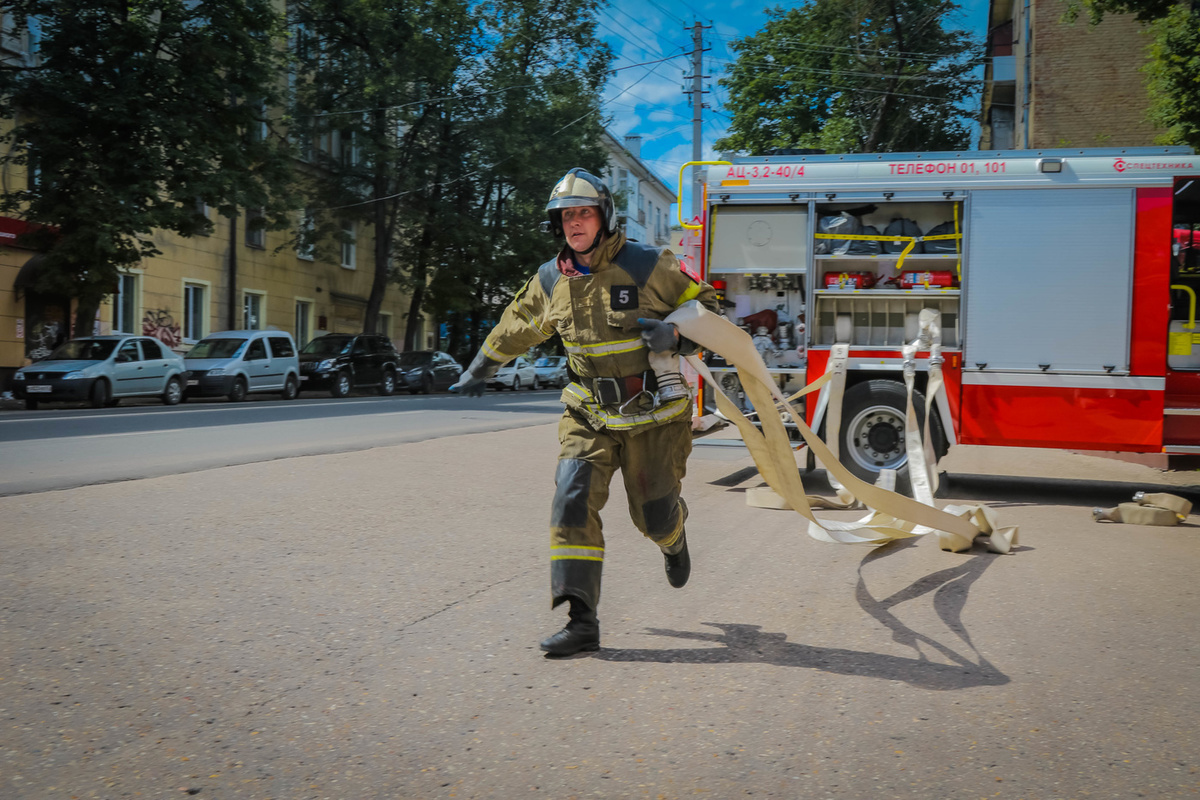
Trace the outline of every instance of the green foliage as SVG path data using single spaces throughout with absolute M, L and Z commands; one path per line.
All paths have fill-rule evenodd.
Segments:
M 239 207 L 264 207 L 268 221 L 281 224 L 288 199 L 275 189 L 286 184 L 290 167 L 287 146 L 263 111 L 275 102 L 281 64 L 280 23 L 271 0 L 14 0 L 4 5 L 20 27 L 32 18 L 40 29 L 39 56 L 30 63 L 6 62 L 0 66 L 0 116 L 12 120 L 0 166 L 23 165 L 36 171 L 39 179 L 24 190 L 10 188 L 0 199 L 0 210 L 53 226 L 56 232 L 43 231 L 34 243 L 48 252 L 36 288 L 79 298 L 82 319 L 113 289 L 120 271 L 157 252 L 152 233 L 159 228 L 189 235 L 208 231 L 212 224 L 196 214 L 197 200 L 230 215 Z
M 958 7 L 948 0 L 810 0 L 797 8 L 768 10 L 768 22 L 760 32 L 732 43 L 739 56 L 721 83 L 731 95 L 728 105 L 733 114 L 730 135 L 716 143 L 717 149 L 761 153 L 778 148 L 815 147 L 834 152 L 882 152 L 961 149 L 969 144 L 969 113 L 964 106 L 974 92 L 969 76 L 982 52 L 965 31 L 947 29 L 942 25 Z
M 1151 47 L 1151 60 L 1146 69 L 1149 75 L 1148 89 L 1151 100 L 1150 120 L 1167 132 L 1158 141 L 1162 144 L 1184 144 L 1200 150 L 1200 6 L 1175 5 L 1168 14 L 1154 24 L 1154 41 Z
M 455 0 L 431 0 L 398 6 L 371 0 L 306 0 L 298 5 L 292 28 L 298 56 L 296 127 L 302 139 L 351 130 L 362 147 L 356 166 L 334 157 L 314 157 L 310 188 L 327 227 L 351 215 L 374 225 L 384 238 L 376 252 L 375 272 L 400 285 L 412 296 L 405 347 L 424 347 L 414 336 L 422 313 L 451 324 L 454 351 L 469 360 L 484 322 L 497 320 L 498 310 L 554 248 L 552 240 L 537 230 L 551 186 L 573 165 L 601 171 L 599 97 L 610 55 L 594 31 L 598 0 L 492 0 L 484 4 Z M 319 45 L 309 43 L 307 30 L 320 33 Z
M 289 30 L 295 59 L 292 133 L 303 157 L 311 166 L 304 182 L 315 222 L 310 237 L 319 240 L 339 239 L 344 225 L 351 221 L 375 227 L 374 279 L 363 326 L 372 331 L 389 279 L 397 279 L 408 288 L 395 260 L 409 256 L 427 218 L 440 218 L 445 210 L 437 193 L 426 191 L 450 178 L 458 167 L 454 95 L 458 73 L 478 48 L 467 3 L 460 0 L 429 0 L 401 4 L 371 0 L 303 0 L 290 6 Z

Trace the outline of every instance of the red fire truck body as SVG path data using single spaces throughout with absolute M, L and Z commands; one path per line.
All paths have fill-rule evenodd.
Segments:
M 1185 148 L 754 157 L 707 167 L 704 224 L 698 261 L 708 281 L 721 281 L 731 321 L 774 309 L 782 334 L 760 347 L 771 370 L 789 392 L 825 373 L 833 345 L 849 344 L 849 366 L 839 443 L 843 460 L 864 477 L 904 465 L 901 345 L 915 338 L 917 314 L 927 307 L 940 312 L 945 393 L 936 403 L 935 431 L 943 450 L 954 443 L 1200 455 L 1200 328 L 1195 327 L 1195 296 L 1200 290 L 1200 252 L 1179 237 L 1200 238 L 1200 159 Z M 808 404 L 809 424 L 822 424 L 823 402 Z M 737 388 L 718 361 L 713 373 L 726 388 Z M 875 279 L 848 281 L 837 277 L 864 273 Z M 917 369 L 927 369 L 928 354 L 921 353 Z

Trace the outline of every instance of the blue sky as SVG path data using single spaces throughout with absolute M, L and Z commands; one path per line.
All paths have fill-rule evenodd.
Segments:
M 765 6 L 758 0 L 689 0 L 612 0 L 600 17 L 600 34 L 611 46 L 616 56 L 613 66 L 619 68 L 664 58 L 685 49 L 691 54 L 692 24 L 697 20 L 712 27 L 705 30 L 705 74 L 712 76 L 704 82 L 711 91 L 704 99 L 712 107 L 703 111 L 703 159 L 715 158 L 713 143 L 727 132 L 728 118 L 723 107 L 727 94 L 716 84 L 734 58 L 729 42 L 758 31 L 766 21 Z M 692 109 L 682 89 L 685 74 L 690 74 L 690 55 L 652 65 L 619 70 L 607 86 L 604 100 L 609 130 L 618 137 L 635 133 L 643 136 L 642 158 L 674 191 L 680 166 L 692 157 Z M 988 0 L 958 0 L 963 9 L 956 25 L 975 32 L 981 40 L 986 29 Z

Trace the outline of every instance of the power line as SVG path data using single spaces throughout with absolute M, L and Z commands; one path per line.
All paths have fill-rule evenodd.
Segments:
M 843 46 L 808 43 L 802 41 L 795 37 L 786 37 L 772 42 L 781 49 L 810 50 L 825 53 L 847 53 L 856 56 L 862 52 L 858 48 Z M 909 60 L 923 60 L 935 63 L 945 60 L 948 56 L 932 53 L 909 51 L 893 51 L 886 54 L 892 56 L 904 57 Z M 751 36 L 741 37 L 730 36 L 719 34 L 713 34 L 717 38 L 732 42 L 738 39 L 747 39 Z M 991 57 L 986 57 L 988 61 Z
M 424 99 L 396 105 L 354 110 L 320 112 L 312 114 L 298 115 L 302 118 L 314 118 L 347 115 L 360 115 L 380 111 L 398 110 L 415 106 L 453 100 L 477 99 L 525 88 L 547 87 L 567 85 L 572 81 L 558 81 L 513 85 L 483 92 L 459 93 Z M 658 64 L 689 55 L 685 51 L 661 58 L 607 69 L 609 75 L 622 71 L 643 66 Z
M 370 199 L 362 202 L 320 209 L 322 211 L 335 211 L 364 206 L 426 191 L 434 188 L 451 186 L 481 175 L 517 157 L 513 154 L 458 178 L 440 183 L 427 184 L 419 189 L 408 190 L 383 197 Z M 653 73 L 651 69 L 647 73 L 613 98 L 601 101 L 597 104 L 597 108 L 589 111 L 551 133 L 549 137 L 553 137 L 598 112 L 600 108 L 614 101 Z
M 764 71 L 772 70 L 776 72 L 797 71 L 839 76 L 873 78 L 884 80 L 912 80 L 932 82 L 939 81 L 951 81 L 955 83 L 971 83 L 984 84 L 984 80 L 947 75 L 943 76 L 917 75 L 890 75 L 879 73 L 854 72 L 837 70 L 827 70 L 818 68 L 769 62 L 744 62 L 738 61 L 737 65 L 748 67 L 756 67 Z

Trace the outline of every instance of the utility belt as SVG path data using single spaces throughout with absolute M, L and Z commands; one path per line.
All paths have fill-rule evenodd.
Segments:
M 653 395 L 658 387 L 657 378 L 653 371 L 649 370 L 642 374 L 620 378 L 603 377 L 595 378 L 587 378 L 571 375 L 573 379 L 589 390 L 598 403 L 605 405 L 622 405 L 645 392 Z

